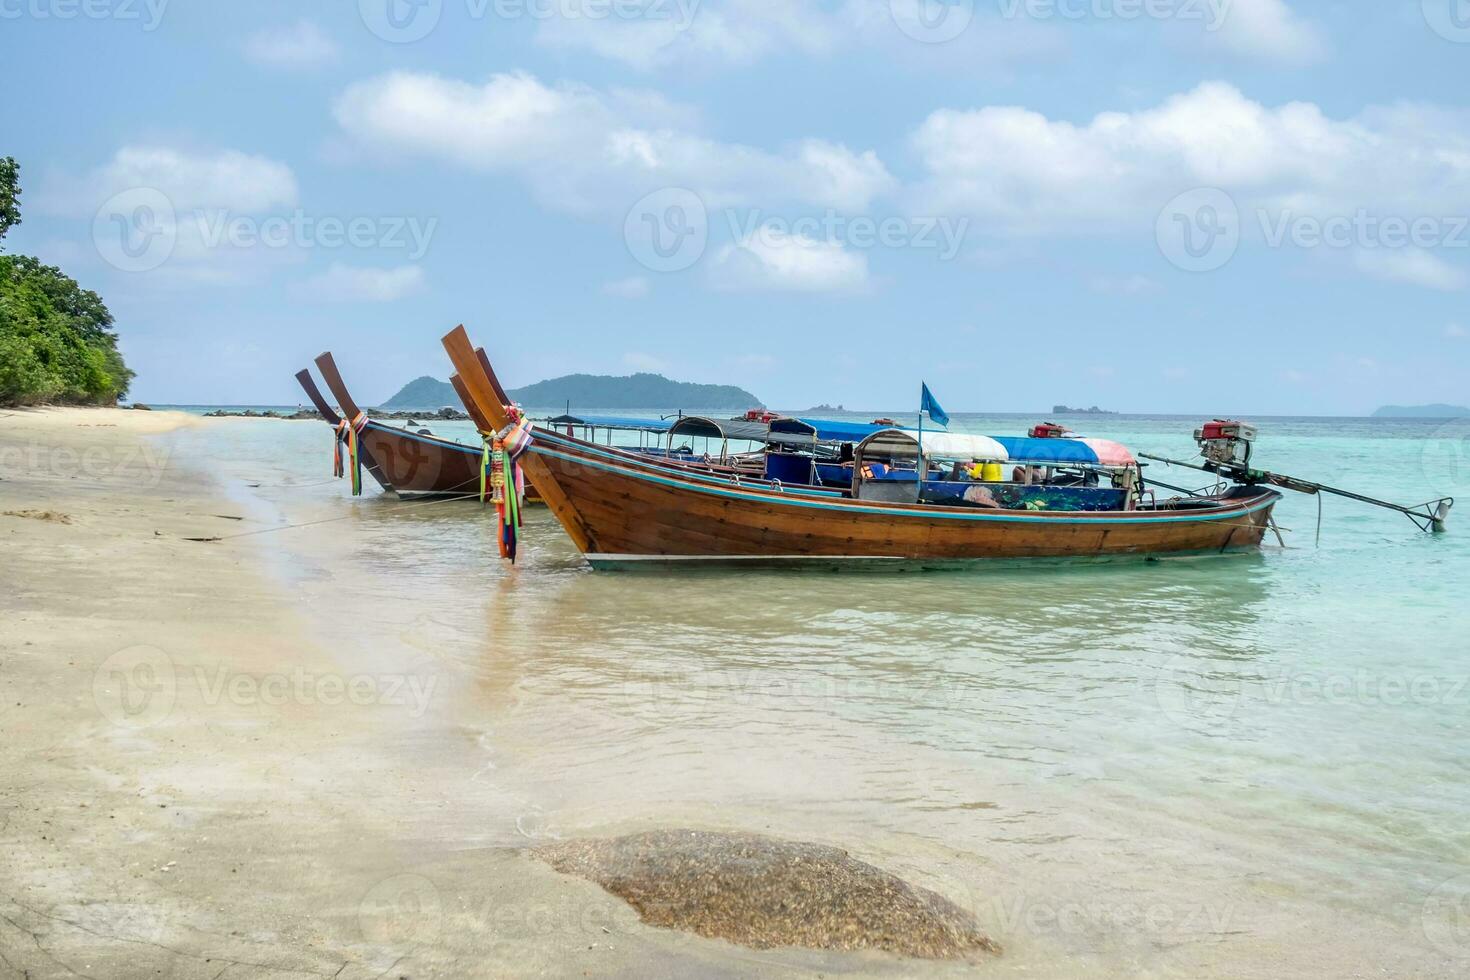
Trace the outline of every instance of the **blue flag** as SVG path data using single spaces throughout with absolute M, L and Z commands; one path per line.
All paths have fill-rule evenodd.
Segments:
M 942 426 L 947 426 L 950 420 L 948 415 L 933 396 L 926 383 L 921 382 L 921 400 L 920 413 L 927 413 L 933 421 Z

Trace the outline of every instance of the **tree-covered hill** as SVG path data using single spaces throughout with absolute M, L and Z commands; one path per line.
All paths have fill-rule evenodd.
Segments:
M 56 267 L 45 265 L 33 257 L 0 254 L 0 405 L 57 404 L 113 404 L 126 393 L 133 376 L 117 349 L 112 316 L 98 294 L 82 287 Z M 19 166 L 9 157 L 0 159 L 0 238 L 20 220 Z
M 657 374 L 638 373 L 630 376 L 611 376 L 574 374 L 543 381 L 506 392 L 514 401 L 529 408 L 561 408 L 570 403 L 573 409 L 642 409 L 672 411 L 682 409 L 741 410 L 761 406 L 760 398 L 736 386 L 687 383 L 674 381 Z
M 756 395 L 735 386 L 698 384 L 673 381 L 656 374 L 640 373 L 629 376 L 611 376 L 576 374 L 543 381 L 506 392 L 514 401 L 526 408 L 563 410 L 569 403 L 573 410 L 609 409 L 678 410 L 742 410 L 762 404 Z M 388 409 L 434 409 L 461 404 L 449 383 L 425 376 L 414 380 L 382 405 Z
M 429 376 L 421 376 L 407 384 L 380 407 L 397 410 L 434 409 L 445 407 L 462 407 L 456 392 L 448 382 L 439 381 Z

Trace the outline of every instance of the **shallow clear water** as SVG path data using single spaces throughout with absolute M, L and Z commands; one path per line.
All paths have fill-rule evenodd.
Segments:
M 1441 535 L 1422 534 L 1403 516 L 1328 497 L 1316 543 L 1317 499 L 1289 494 L 1277 513 L 1289 547 L 1226 557 L 1101 564 L 1008 563 L 944 572 L 730 571 L 591 573 L 545 510 L 532 512 L 517 566 L 496 559 L 488 515 L 472 503 L 396 502 L 373 492 L 354 500 L 329 475 L 330 432 L 318 423 L 245 422 L 177 436 L 178 448 L 221 472 L 258 529 L 322 520 L 249 538 L 306 600 L 351 604 L 329 627 L 360 664 L 423 663 L 439 677 L 434 712 L 458 737 L 432 725 L 403 750 L 461 757 L 467 777 L 493 785 L 506 810 L 464 834 L 491 843 L 625 827 L 704 825 L 859 845 L 975 906 L 1014 892 L 1051 903 L 1090 900 L 1114 910 L 1161 902 L 1176 929 L 1194 912 L 1216 932 L 1272 930 L 1276 915 L 1328 923 L 1341 911 L 1370 917 L 1441 952 L 1470 955 L 1464 921 L 1442 928 L 1434 896 L 1470 890 L 1470 752 L 1470 512 Z M 1456 492 L 1470 503 L 1470 422 L 1262 419 L 1256 465 L 1410 504 Z M 1108 417 L 1085 421 L 1087 433 L 1188 460 L 1194 419 Z M 1054 947 L 1097 951 L 1110 923 L 1093 922 L 1044 937 Z M 1017 418 L 956 417 L 955 430 L 1006 434 L 1024 428 Z M 1204 475 L 1155 468 L 1152 475 L 1183 485 L 1204 483 Z M 470 437 L 469 424 L 434 423 L 435 434 Z M 1004 910 L 989 909 L 989 926 L 1006 934 Z M 1014 926 L 1013 946 L 1039 930 Z

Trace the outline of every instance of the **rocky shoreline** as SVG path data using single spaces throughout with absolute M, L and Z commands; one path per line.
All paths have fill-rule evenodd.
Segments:
M 203 417 L 216 418 L 230 417 L 249 418 L 268 418 L 286 420 L 322 420 L 321 414 L 315 409 L 298 408 L 294 413 L 284 413 L 273 410 L 257 411 L 253 409 L 236 410 L 218 409 L 205 413 Z M 372 411 L 370 416 L 377 420 L 397 420 L 404 421 L 425 420 L 466 421 L 470 419 L 466 413 L 447 407 L 434 411 L 425 412 L 393 411 L 384 412 Z

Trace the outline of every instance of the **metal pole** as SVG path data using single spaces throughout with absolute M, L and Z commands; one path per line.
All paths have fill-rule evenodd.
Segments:
M 1439 532 L 1444 530 L 1449 511 L 1454 502 L 1453 498 L 1441 498 L 1414 506 L 1404 506 L 1322 484 L 1283 475 L 1241 467 L 1224 466 L 1216 468 L 1139 452 L 1141 458 L 1215 474 L 1248 483 L 1263 483 L 1308 494 L 1329 493 L 1398 512 L 1407 516 L 1424 530 Z
M 918 414 L 918 453 L 916 461 L 916 476 L 918 496 L 922 498 L 923 468 L 923 462 L 924 458 L 922 445 L 923 429 L 923 420 L 924 414 L 921 395 L 921 408 Z

